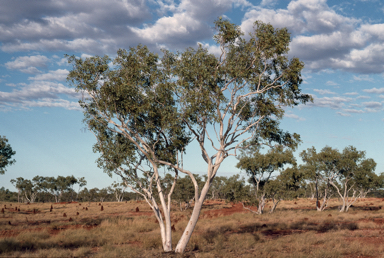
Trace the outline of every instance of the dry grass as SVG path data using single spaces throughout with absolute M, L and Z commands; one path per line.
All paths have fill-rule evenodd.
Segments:
M 211 203 L 205 207 L 183 257 L 356 257 L 383 257 L 384 242 L 384 210 L 373 210 L 368 207 L 378 207 L 384 204 L 383 199 L 369 199 L 358 201 L 349 213 L 339 213 L 336 208 L 339 204 L 338 200 L 330 200 L 330 208 L 321 213 L 313 209 L 314 201 L 305 199 L 283 202 L 273 214 L 256 215 L 244 210 L 229 215 L 225 213 L 233 206 L 223 202 L 215 205 Z M 0 203 L 0 207 L 8 206 L 4 213 L 0 215 L 0 257 L 167 257 L 181 257 L 183 256 L 170 253 L 163 253 L 160 238 L 158 225 L 151 211 L 145 202 L 130 202 L 126 203 L 103 203 L 104 212 L 97 203 L 66 204 L 30 204 Z M 174 209 L 172 220 L 176 230 L 173 234 L 172 243 L 176 245 L 189 218 L 191 210 L 181 212 Z M 218 210 L 213 217 L 207 212 Z M 11 211 L 16 206 L 20 208 L 20 212 Z M 64 212 L 68 217 L 62 217 Z M 136 213 L 136 206 L 140 211 Z M 88 211 L 82 208 L 88 207 Z

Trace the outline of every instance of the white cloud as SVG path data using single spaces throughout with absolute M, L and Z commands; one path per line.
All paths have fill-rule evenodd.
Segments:
M 65 107 L 69 109 L 74 109 L 74 104 L 69 104 L 77 102 L 77 99 L 81 99 L 81 94 L 76 92 L 74 88 L 67 87 L 60 83 L 51 82 L 45 81 L 35 81 L 30 84 L 26 85 L 19 89 L 15 89 L 10 92 L 4 92 L 0 91 L 0 102 L 3 106 L 14 107 L 21 107 L 26 108 L 34 106 L 40 106 Z M 75 99 L 72 101 L 65 99 L 68 98 Z
M 211 45 L 207 43 L 202 43 L 198 42 L 198 44 L 200 44 L 205 48 L 207 49 L 209 53 L 213 54 L 218 57 L 221 55 L 221 50 L 219 46 L 215 45 Z
M 293 36 L 290 46 L 290 56 L 294 56 L 298 57 L 304 61 L 307 69 L 315 71 L 334 69 L 366 74 L 373 73 L 380 73 L 384 72 L 384 65 L 382 61 L 384 58 L 384 23 L 378 24 L 363 24 L 361 20 L 345 16 L 338 13 L 327 5 L 327 0 L 292 0 L 288 5 L 286 9 L 280 9 L 274 10 L 261 7 L 254 7 L 245 14 L 241 27 L 247 32 L 251 31 L 255 20 L 260 20 L 270 23 L 276 27 L 287 27 Z
M 308 84 L 308 80 L 312 78 L 312 75 L 307 74 L 303 74 L 302 76 L 303 82 L 303 84 Z
M 328 85 L 335 86 L 340 85 L 338 83 L 331 81 L 327 81 L 326 84 Z
M 384 88 L 376 89 L 378 88 L 373 88 L 371 89 L 365 89 L 362 91 L 369 93 L 380 94 L 384 93 Z
M 14 61 L 10 61 L 6 63 L 5 64 L 6 68 L 12 70 L 18 70 L 25 73 L 35 74 L 41 72 L 35 67 L 46 67 L 49 60 L 46 56 L 38 55 L 34 56 L 23 56 L 17 57 Z
M 379 98 L 383 98 L 384 100 L 384 95 L 379 95 Z
M 336 93 L 329 90 L 315 89 L 314 90 L 314 91 L 322 95 L 329 94 L 336 94 Z
M 328 97 L 318 98 L 314 95 L 313 94 L 314 102 L 312 103 L 308 103 L 304 106 L 311 107 L 321 107 L 335 109 L 341 109 L 345 104 L 346 103 L 350 102 L 353 100 L 351 98 L 335 97 Z
M 28 80 L 33 80 L 38 81 L 36 80 L 43 81 L 65 81 L 69 71 L 65 69 L 57 69 L 59 70 L 52 71 L 52 70 L 47 73 L 43 74 L 39 74 L 33 77 L 29 77 Z
M 277 0 L 262 0 L 260 4 L 260 6 L 272 6 L 276 4 L 277 2 Z
M 78 102 L 74 101 L 70 101 L 62 99 L 52 99 L 48 98 L 46 99 L 42 99 L 38 101 L 26 101 L 21 104 L 25 107 L 57 107 L 64 108 L 70 110 L 81 110 L 81 108 Z
M 354 95 L 358 95 L 358 93 L 356 92 L 350 92 L 348 93 L 344 93 L 344 95 L 352 95 L 350 96 Z
M 343 112 L 350 113 L 364 113 L 364 111 L 363 110 L 351 109 L 343 109 Z
M 370 102 L 363 102 L 362 104 L 367 108 L 376 110 L 380 110 L 383 106 L 383 104 L 379 102 L 372 101 Z
M 355 99 L 370 99 L 370 97 L 368 96 L 359 96 Z
M 6 83 L 6 86 L 12 87 L 16 87 L 16 84 L 12 83 Z
M 367 81 L 372 82 L 375 80 L 372 78 L 368 76 L 370 75 L 360 75 L 358 76 L 354 75 L 353 78 L 353 80 L 358 81 Z
M 200 38 L 204 38 L 211 34 L 210 28 L 203 23 L 197 19 L 191 16 L 186 13 L 178 13 L 170 17 L 163 17 L 158 20 L 153 26 L 147 27 L 141 29 L 132 27 L 130 28 L 138 38 L 150 43 L 155 44 L 160 44 L 168 42 L 169 43 L 176 46 L 185 44 L 186 43 L 192 44 L 195 40 Z
M 351 115 L 350 114 L 346 114 L 341 112 L 337 112 L 337 114 L 338 114 L 345 117 L 350 117 Z
M 301 117 L 300 117 L 297 115 L 290 113 L 291 114 L 286 114 L 283 116 L 290 118 L 292 118 L 299 121 L 305 121 L 305 119 Z

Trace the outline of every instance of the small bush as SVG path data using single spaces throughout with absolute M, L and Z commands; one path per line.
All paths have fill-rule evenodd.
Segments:
M 20 242 L 12 238 L 6 238 L 1 240 L 0 241 L 0 254 L 3 253 L 18 251 L 27 251 L 34 250 L 35 248 L 35 244 L 29 241 L 24 242 Z
M 204 235 L 202 235 L 205 240 L 209 243 L 213 243 L 214 241 L 215 236 L 216 238 L 217 233 L 216 231 L 208 229 L 205 233 L 202 234 Z
M 317 232 L 326 232 L 332 230 L 337 229 L 337 226 L 333 220 L 329 220 L 325 221 L 321 224 L 319 225 L 317 230 L 319 231 Z
M 353 223 L 342 224 L 340 225 L 340 229 L 344 229 L 351 230 L 351 231 L 356 230 L 358 229 L 358 225 L 356 223 L 352 222 Z

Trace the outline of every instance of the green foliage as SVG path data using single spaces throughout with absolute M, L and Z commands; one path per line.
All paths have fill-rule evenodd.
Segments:
M 17 202 L 17 193 L 13 192 L 8 189 L 6 189 L 3 187 L 1 187 L 0 190 L 0 199 L 1 201 L 12 202 Z
M 140 45 L 136 48 L 130 48 L 129 51 L 119 50 L 116 57 L 113 61 L 115 68 L 110 70 L 108 64 L 111 60 L 107 57 L 94 57 L 86 59 L 77 59 L 73 56 L 68 59 L 73 65 L 73 69 L 68 76 L 68 80 L 75 86 L 77 91 L 86 92 L 90 96 L 80 101 L 85 115 L 84 121 L 97 138 L 97 142 L 94 146 L 94 151 L 101 154 L 97 162 L 99 166 L 108 174 L 115 173 L 122 177 L 124 181 L 135 187 L 143 183 L 137 170 L 144 162 L 149 168 L 160 165 L 156 161 L 160 159 L 176 164 L 176 152 L 182 152 L 189 139 L 188 134 L 184 131 L 184 127 L 178 119 L 170 78 L 166 62 L 161 62 L 156 54 L 151 53 L 147 47 Z M 153 174 L 152 169 L 142 168 L 142 175 L 149 181 Z
M 16 162 L 15 159 L 12 159 L 12 156 L 16 154 L 16 152 L 12 150 L 11 146 L 8 143 L 8 139 L 4 136 L 0 136 L 0 174 L 4 174 L 6 170 L 6 167 L 11 165 L 15 163 Z
M 152 207 L 157 215 L 154 193 L 162 200 L 163 211 L 167 210 L 164 199 L 164 187 L 169 187 L 168 198 L 180 170 L 189 175 L 193 183 L 195 201 L 201 204 L 204 200 L 209 189 L 223 160 L 231 155 L 236 155 L 236 150 L 252 145 L 256 146 L 277 144 L 294 149 L 300 141 L 299 135 L 283 131 L 279 126 L 284 113 L 284 108 L 308 102 L 312 98 L 307 94 L 303 94 L 299 86 L 302 81 L 301 74 L 304 64 L 297 58 L 288 59 L 290 35 L 286 29 L 276 29 L 271 25 L 257 21 L 249 39 L 245 39 L 239 27 L 220 17 L 215 23 L 217 34 L 213 37 L 220 46 L 221 54 L 218 58 L 200 45 L 197 49 L 189 48 L 182 52 L 173 53 L 164 49 L 161 59 L 142 45 L 126 50 L 119 50 L 116 57 L 113 61 L 114 67 L 109 66 L 111 60 L 108 56 L 83 59 L 72 56 L 67 59 L 74 66 L 67 78 L 78 91 L 84 93 L 84 98 L 79 102 L 84 112 L 84 121 L 97 140 L 93 150 L 101 154 L 97 165 L 110 175 L 114 173 L 118 175 L 135 191 L 154 203 Z M 194 175 L 180 166 L 177 153 L 184 153 L 187 145 L 192 139 L 196 140 L 208 165 L 206 181 L 204 187 L 200 187 Z M 168 178 L 160 176 L 158 169 L 163 166 L 175 174 Z M 217 152 L 210 155 L 205 146 L 205 140 L 210 140 L 210 146 Z M 209 134 L 208 126 L 214 127 L 217 143 Z M 235 200 L 243 198 L 228 191 L 228 198 Z M 186 241 L 179 241 L 184 247 L 175 248 L 178 253 L 185 249 Z M 232 186 L 240 191 L 244 184 L 240 183 Z M 197 220 L 200 211 L 196 209 L 193 218 Z M 191 234 L 185 233 L 184 238 L 189 238 Z M 152 190 L 157 187 L 157 194 Z

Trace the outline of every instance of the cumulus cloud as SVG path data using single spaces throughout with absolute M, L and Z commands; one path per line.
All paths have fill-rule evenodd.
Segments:
M 329 90 L 315 89 L 314 90 L 314 91 L 322 95 L 329 94 L 336 94 L 336 93 Z
M 378 88 L 374 88 L 370 89 L 365 89 L 362 91 L 369 93 L 380 94 L 384 93 L 384 88 L 382 88 L 376 89 Z
M 351 109 L 343 109 L 343 112 L 350 113 L 364 113 L 364 111 L 363 110 Z
M 368 76 L 370 75 L 360 75 L 358 76 L 354 75 L 353 78 L 353 80 L 358 81 L 367 81 L 372 82 L 375 80 L 372 78 Z
M 367 108 L 374 110 L 380 110 L 383 106 L 383 104 L 379 102 L 372 101 L 370 102 L 363 102 L 362 104 Z
M 359 96 L 355 99 L 370 99 L 370 97 L 368 96 Z
M 344 16 L 338 13 L 327 5 L 327 0 L 293 0 L 288 5 L 286 9 L 279 9 L 275 10 L 263 7 L 254 7 L 245 14 L 241 27 L 246 31 L 251 31 L 255 20 L 260 20 L 270 23 L 276 27 L 286 27 L 293 33 L 293 37 L 290 47 L 290 55 L 298 57 L 304 61 L 308 69 L 318 71 L 329 69 L 341 70 L 365 74 L 374 73 L 382 73 L 384 70 L 384 65 L 382 61 L 384 57 L 384 24 L 363 24 L 361 20 Z
M 49 60 L 46 56 L 41 55 L 37 55 L 35 56 L 21 56 L 12 61 L 6 62 L 5 65 L 6 68 L 12 70 L 18 70 L 25 73 L 29 73 L 32 74 L 41 72 L 35 67 L 46 67 Z
M 354 95 L 358 95 L 358 93 L 356 92 L 346 92 L 348 93 L 344 93 L 344 95 L 352 95 L 350 96 Z
M 339 116 L 349 117 L 352 115 L 340 112 L 337 112 L 337 114 L 341 115 Z
M 337 97 L 328 97 L 318 98 L 314 95 L 313 94 L 314 102 L 312 103 L 308 103 L 304 106 L 313 107 L 319 107 L 335 109 L 342 109 L 346 102 L 347 103 L 352 101 L 352 99 L 351 98 Z
M 76 98 L 77 99 L 81 99 L 81 94 L 76 92 L 74 88 L 67 87 L 60 83 L 44 81 L 37 81 L 24 86 L 17 88 L 10 92 L 4 92 L 0 91 L 0 105 L 3 106 L 19 107 L 46 106 L 55 106 L 68 107 L 68 109 L 73 109 L 73 104 L 68 104 L 77 102 Z M 73 101 L 67 100 L 65 98 L 73 99 Z M 48 105 L 49 102 L 52 105 Z
M 198 0 L 182 0 L 177 2 L 172 0 L 147 1 L 143 0 L 113 0 L 109 1 L 97 0 L 86 0 L 82 1 L 72 0 L 63 2 L 56 0 L 43 0 L 38 3 L 15 0 L 0 11 L 0 39 L 3 43 L 1 49 L 8 52 L 40 50 L 57 51 L 55 50 L 82 52 L 93 54 L 114 54 L 118 48 L 127 48 L 141 43 L 147 45 L 152 49 L 159 49 L 160 45 L 170 48 L 184 48 L 195 45 L 197 41 L 211 39 L 213 34 L 212 21 L 233 7 L 240 8 L 253 6 L 247 0 L 214 0 L 210 1 Z M 157 13 L 160 17 L 153 20 L 153 13 Z M 151 10 L 154 6 L 159 8 Z
M 305 121 L 305 119 L 301 117 L 298 116 L 298 115 L 290 113 L 286 114 L 283 116 L 290 118 L 300 121 Z
M 49 73 L 39 74 L 33 77 L 29 77 L 28 80 L 41 81 L 65 81 L 69 71 L 65 69 L 60 69 L 56 70 L 47 72 Z
M 1 50 L 9 52 L 39 50 L 49 50 L 53 51 L 57 50 L 87 52 L 101 54 L 114 52 L 120 47 L 126 47 L 138 44 L 128 26 L 140 26 L 144 21 L 153 18 L 145 0 L 113 0 L 109 1 L 97 0 L 87 0 L 81 1 L 73 0 L 63 1 L 55 0 L 29 1 L 15 0 L 3 5 L 0 11 L 0 40 L 2 43 Z
M 340 85 L 337 83 L 332 81 L 328 81 L 327 80 L 326 85 L 335 86 Z
M 196 44 L 196 42 L 211 38 L 213 34 L 212 25 L 213 20 L 226 11 L 232 8 L 233 0 L 215 0 L 211 1 L 199 0 L 182 0 L 179 5 L 176 6 L 173 2 L 167 5 L 162 5 L 163 8 L 173 10 L 173 15 L 160 17 L 153 25 L 148 25 L 141 28 L 130 26 L 129 28 L 135 35 L 139 39 L 151 45 L 162 44 L 172 48 L 176 48 L 180 49 L 188 46 L 192 46 Z M 237 0 L 237 4 L 241 4 Z

